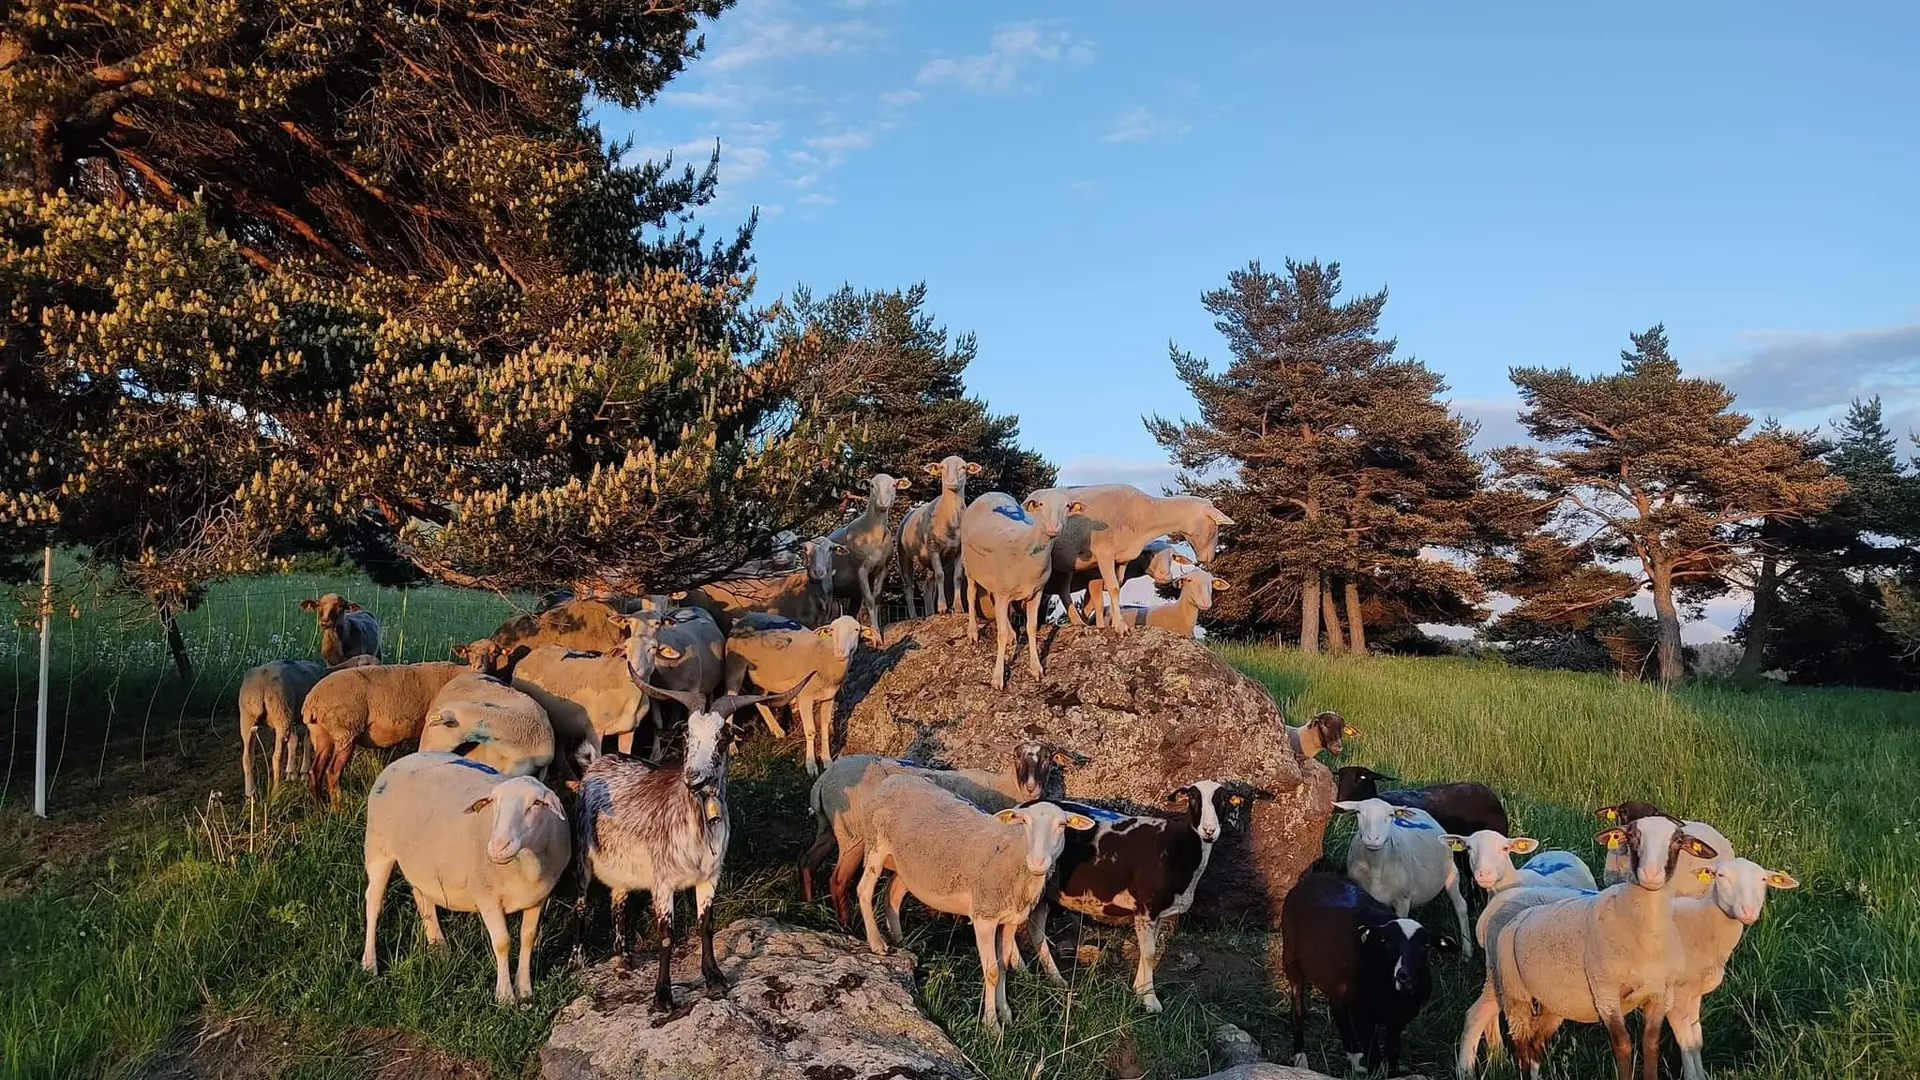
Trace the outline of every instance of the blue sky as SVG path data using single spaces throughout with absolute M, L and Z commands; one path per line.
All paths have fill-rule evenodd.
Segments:
M 703 218 L 718 228 L 761 207 L 759 299 L 766 302 L 796 285 L 890 287 L 926 280 L 934 313 L 952 329 L 977 331 L 982 347 L 968 384 L 997 409 L 1020 414 L 1026 439 L 1062 466 L 1068 480 L 1159 480 L 1169 471 L 1137 417 L 1191 409 L 1167 362 L 1168 340 L 1220 360 L 1226 355 L 1197 298 L 1251 258 L 1339 260 L 1350 289 L 1390 288 L 1383 328 L 1450 381 L 1459 411 L 1486 420 L 1485 445 L 1513 439 L 1511 364 L 1612 366 L 1629 332 L 1663 320 L 1688 370 L 1726 377 L 1749 411 L 1812 424 L 1840 413 L 1851 395 L 1881 391 L 1903 430 L 1920 424 L 1920 80 L 1911 51 L 1920 37 L 1920 4 L 1211 4 L 1203 21 L 1162 3 L 1040 4 L 745 0 L 708 29 L 708 52 L 649 109 L 600 117 L 609 136 L 631 136 L 641 152 L 702 160 L 717 138 L 722 150 L 722 200 Z

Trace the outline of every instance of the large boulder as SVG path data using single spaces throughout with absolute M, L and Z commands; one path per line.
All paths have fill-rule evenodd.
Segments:
M 1333 797 L 1333 777 L 1319 762 L 1303 761 L 1288 748 L 1282 716 L 1268 693 L 1197 641 L 1153 628 L 1136 628 L 1123 635 L 1100 628 L 1042 626 L 1043 675 L 1036 683 L 1020 655 L 1014 657 L 1006 690 L 990 687 L 994 629 L 985 625 L 979 642 L 968 642 L 964 615 L 947 615 L 890 625 L 881 650 L 862 651 L 849 673 L 840 700 L 847 705 L 843 753 L 875 753 L 970 767 L 999 768 L 1008 763 L 1011 747 L 1026 738 L 1043 737 L 1091 757 L 1091 763 L 1068 774 L 1067 786 L 1073 797 L 1125 801 L 1141 812 L 1161 808 L 1168 793 L 1197 779 L 1242 779 L 1277 793 L 1277 801 L 1256 805 L 1251 833 L 1217 845 L 1196 899 L 1195 912 L 1205 916 L 1277 925 L 1282 901 L 1296 879 L 1319 855 Z
M 588 991 L 562 1010 L 540 1055 L 541 1080 L 867 1080 L 880 1077 L 951 1080 L 974 1075 L 961 1052 L 914 1005 L 913 955 L 897 949 L 885 957 L 873 956 L 859 940 L 789 927 L 767 919 L 742 919 L 716 933 L 716 959 L 732 987 L 725 997 L 708 1000 L 694 983 L 674 988 L 679 1008 L 664 1016 L 651 1013 L 652 964 L 622 973 L 603 963 L 588 974 Z

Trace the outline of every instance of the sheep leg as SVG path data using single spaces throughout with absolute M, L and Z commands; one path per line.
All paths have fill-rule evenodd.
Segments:
M 1007 970 L 1008 949 L 1013 946 L 1015 924 L 1002 924 L 996 937 L 997 961 L 1000 976 L 996 981 L 995 1005 L 997 1014 L 1003 1023 L 1010 1023 L 1013 1018 L 1008 999 L 1007 985 L 1008 981 Z
M 963 595 L 967 617 L 968 638 L 970 642 L 977 642 L 979 637 L 977 599 L 975 595 L 976 584 L 969 578 L 965 578 L 964 565 L 961 569 Z
M 1702 1057 L 1703 1038 L 1700 1023 L 1700 998 L 1690 996 L 1685 1000 L 1677 1002 L 1668 1018 L 1681 1054 L 1684 1080 L 1706 1080 Z
M 715 882 L 705 881 L 695 884 L 696 910 L 701 940 L 701 970 L 708 997 L 724 996 L 728 989 L 728 984 L 718 966 L 714 953 L 714 921 L 713 904 L 715 893 Z
M 1605 1025 L 1615 1063 L 1616 1080 L 1632 1080 L 1633 1045 L 1617 1001 L 1595 1002 L 1601 1023 Z
M 1330 1009 L 1333 1020 L 1349 1062 L 1349 1071 L 1363 1071 L 1365 1055 L 1351 1014 L 1346 1008 L 1334 1004 Z
M 861 594 L 861 601 L 866 610 L 869 625 L 878 633 L 880 629 L 880 623 L 876 596 L 879 584 L 864 567 L 855 573 Z M 884 578 L 884 567 L 879 575 L 882 581 Z
M 905 897 L 908 891 L 905 879 L 896 873 L 889 883 L 889 889 L 886 906 L 886 912 L 888 932 L 895 942 L 904 944 L 904 935 L 900 915 Z
M 1040 611 L 1045 599 L 1043 595 L 1035 595 L 1026 606 L 1026 621 L 1030 667 L 1031 674 L 1037 679 L 1042 675 L 1042 668 L 1038 645 L 1038 632 Z
M 240 733 L 242 750 L 243 783 L 245 798 L 251 802 L 255 795 L 253 747 L 257 722 L 251 718 L 243 715 L 240 722 Z
M 819 760 L 823 769 L 832 762 L 831 742 L 834 705 L 834 698 L 815 699 L 812 706 L 816 714 L 816 724 L 818 731 L 818 744 Z
M 1458 869 L 1450 860 L 1446 873 L 1445 890 L 1455 911 L 1460 930 L 1460 945 L 1463 958 L 1470 959 L 1473 955 L 1474 934 L 1469 921 L 1468 908 L 1461 889 Z
M 510 940 L 505 913 L 495 901 L 481 904 L 479 912 L 490 939 L 496 966 L 496 979 L 495 998 L 497 1003 L 508 1004 L 516 1000 L 512 983 L 509 977 L 509 956 Z
M 1159 1013 L 1163 1009 L 1155 992 L 1154 981 L 1154 970 L 1157 958 L 1157 920 L 1144 914 L 1134 916 L 1138 953 L 1137 967 L 1132 989 L 1140 996 L 1143 1007 L 1150 1013 Z
M 1469 1008 L 1466 1014 L 1461 1044 L 1458 1053 L 1456 1071 L 1460 1076 L 1470 1076 L 1475 1069 L 1480 1045 L 1483 1039 L 1489 1040 L 1489 1055 L 1492 1056 L 1492 1042 L 1497 1041 L 1497 1027 L 1500 1010 L 1489 972 L 1480 995 Z M 1489 966 L 1493 958 L 1489 955 Z
M 995 597 L 995 609 L 997 640 L 997 653 L 992 685 L 996 689 L 1004 689 L 1006 684 L 1006 669 L 1009 640 L 1013 634 L 1008 611 L 1008 604 L 1004 598 Z
M 279 781 L 290 780 L 299 774 L 301 757 L 305 748 L 304 731 L 300 725 L 296 724 L 287 728 L 285 758 L 280 776 L 276 777 L 271 792 L 277 792 Z
M 759 702 L 755 705 L 773 737 L 777 739 L 784 739 L 786 735 L 785 728 L 779 723 L 775 710 L 764 702 Z M 738 691 L 729 691 L 730 694 Z
M 1660 1040 L 1662 1030 L 1665 1025 L 1670 1007 L 1670 998 L 1662 996 L 1646 1002 L 1642 1010 L 1641 1054 L 1644 1080 L 1658 1080 Z
M 1068 985 L 1056 963 L 1047 934 L 1047 922 L 1050 908 L 1044 899 L 1034 905 L 1028 917 L 1028 931 L 1041 968 L 1049 981 L 1058 986 Z
M 799 719 L 803 737 L 803 763 L 809 777 L 818 777 L 820 768 L 815 759 L 816 735 L 816 716 L 811 701 L 795 703 L 795 711 L 799 713 Z M 763 702 L 759 704 L 762 709 L 767 708 Z
M 544 904 L 543 902 L 521 911 L 520 945 L 516 992 L 520 1000 L 530 999 L 533 995 L 531 972 L 532 957 L 537 939 L 538 929 Z
M 1294 972 L 1287 973 L 1293 1047 L 1291 1061 L 1294 1068 L 1309 1069 L 1308 1058 L 1305 1049 L 1305 1025 L 1306 1021 L 1308 984 Z
M 999 953 L 1002 959 L 1002 965 L 1005 970 L 1025 972 L 1026 964 L 1019 950 L 1015 936 L 1017 928 L 1017 923 L 1005 923 L 1000 925 Z
M 1002 976 L 997 949 L 998 926 L 975 917 L 973 924 L 983 975 L 983 991 L 981 1021 L 984 1028 L 998 1041 L 1002 1031 L 998 1005 L 999 985 Z
M 864 870 L 858 886 L 858 899 L 861 906 L 868 947 L 876 955 L 887 955 L 888 950 L 881 937 L 873 909 L 874 893 L 884 860 L 877 852 L 871 850 L 866 854 Z
M 655 927 L 657 938 L 657 969 L 653 1008 L 658 1011 L 669 1012 L 674 1008 L 671 981 L 672 939 L 672 910 L 673 892 L 668 888 L 655 888 L 652 893 Z
M 1100 607 L 1103 615 L 1107 614 L 1107 609 L 1111 604 L 1111 625 L 1116 632 L 1125 633 L 1127 627 L 1120 608 L 1120 585 L 1115 564 L 1111 560 L 1103 559 L 1098 564 L 1104 588 Z
M 288 737 L 285 729 L 275 727 L 274 738 L 269 765 L 269 795 L 276 793 L 282 778 L 282 763 L 287 750 Z M 251 766 L 251 754 L 247 763 Z
M 947 580 L 946 569 L 940 553 L 936 550 L 931 554 L 932 572 L 931 582 L 932 604 L 937 605 L 937 613 L 942 614 L 948 613 Z M 935 613 L 930 610 L 928 614 Z
M 379 854 L 369 853 L 365 866 L 368 878 L 368 885 L 365 896 L 366 930 L 361 966 L 368 972 L 377 972 L 377 963 L 375 943 L 378 921 L 386 888 L 393 868 L 398 861 L 383 853 Z
M 852 925 L 847 900 L 849 887 L 854 883 L 854 872 L 863 862 L 862 848 L 842 840 L 839 844 L 839 851 L 834 872 L 828 884 L 839 922 L 850 930 Z
M 345 742 L 340 746 L 335 748 L 331 757 L 327 780 L 331 809 L 338 810 L 341 804 L 340 789 L 342 776 L 353 752 L 352 742 Z
M 627 967 L 629 946 L 628 937 L 627 906 L 628 890 L 610 887 L 610 903 L 613 925 L 613 965 L 616 970 L 623 970 Z

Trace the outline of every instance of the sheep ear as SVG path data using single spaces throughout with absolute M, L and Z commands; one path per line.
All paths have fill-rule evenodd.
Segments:
M 1695 875 L 1698 881 L 1702 883 L 1709 883 L 1713 881 L 1717 875 L 1715 870 L 1710 865 L 1696 868 Z
M 1446 834 L 1441 838 L 1449 850 L 1456 852 L 1461 852 L 1466 850 L 1465 839 L 1455 834 Z
M 566 785 L 570 791 L 577 793 L 583 784 L 580 780 L 575 779 L 566 781 Z
M 877 648 L 881 646 L 882 642 L 879 634 L 870 627 L 863 627 L 860 634 L 861 640 L 873 647 Z
M 662 643 L 655 646 L 654 651 L 657 656 L 669 660 L 679 660 L 684 654 L 681 650 L 671 645 Z
M 1595 836 L 1595 842 L 1600 845 L 1610 850 L 1617 850 L 1626 839 L 1626 833 L 1624 829 L 1615 827 L 1603 831 Z
M 477 813 L 492 805 L 495 800 L 493 796 L 489 795 L 481 798 L 475 801 L 464 810 L 464 813 L 469 814 Z
M 1095 822 L 1090 818 L 1076 813 L 1067 815 L 1066 826 L 1072 829 L 1082 831 L 1094 828 Z
M 316 600 L 309 598 L 301 601 L 299 606 L 301 610 L 310 611 L 314 610 L 318 605 Z
M 833 628 L 830 626 L 824 626 L 815 630 L 816 635 L 824 639 L 833 637 Z
M 678 602 L 685 599 L 688 595 L 688 590 L 680 590 L 668 594 L 669 600 Z
M 908 477 L 900 477 L 895 482 L 896 489 L 906 489 L 910 487 L 912 482 Z
M 1209 586 L 1215 591 L 1230 591 L 1232 587 L 1230 583 L 1224 579 L 1214 578 Z
M 924 470 L 927 475 L 937 477 L 942 475 L 943 469 L 941 465 L 937 463 L 931 463 L 925 466 Z
M 1173 562 L 1180 565 L 1194 565 L 1193 559 L 1183 554 L 1176 552 L 1171 557 Z
M 983 469 L 980 464 L 969 462 L 965 468 L 966 473 L 971 476 L 978 476 Z
M 1775 871 L 1768 874 L 1764 880 L 1769 887 L 1777 889 L 1790 889 L 1797 888 L 1799 884 L 1797 880 L 1788 873 Z
M 1008 808 L 1000 811 L 993 816 L 1002 823 L 1013 824 L 1022 822 L 1026 820 L 1026 816 L 1023 811 L 1013 808 Z
M 850 553 L 850 549 L 846 545 L 835 542 L 832 548 L 834 554 L 839 555 L 845 555 Z
M 1534 851 L 1540 846 L 1537 839 L 1525 837 L 1515 837 L 1509 841 L 1509 850 L 1522 855 L 1528 854 Z
M 1443 950 L 1455 950 L 1459 948 L 1459 943 L 1453 936 L 1441 934 L 1434 937 L 1431 943 L 1432 947 Z
M 1063 769 L 1073 767 L 1077 764 L 1072 756 L 1061 750 L 1056 750 L 1052 756 L 1052 760 L 1055 765 Z
M 1085 507 L 1083 502 L 1076 501 L 1069 504 L 1066 511 L 1069 514 L 1081 514 L 1085 513 Z
M 1221 526 L 1230 526 L 1236 524 L 1231 518 L 1221 511 L 1213 507 L 1209 507 L 1208 515 L 1214 524 Z
M 1602 806 L 1596 812 L 1596 816 L 1601 820 L 1611 823 L 1620 821 L 1621 813 L 1619 805 Z
M 1190 797 L 1186 788 L 1182 788 L 1169 793 L 1165 797 L 1164 801 L 1170 805 L 1188 800 Z
M 607 621 L 612 624 L 622 626 L 628 625 L 630 617 L 620 612 L 610 613 L 607 617 Z
M 1349 800 L 1350 801 L 1337 801 L 1332 804 L 1334 809 L 1339 812 L 1346 813 L 1357 813 L 1361 806 L 1361 802 Z
M 465 661 L 469 659 L 469 646 L 461 644 L 456 644 L 450 647 L 450 654 L 458 660 Z
M 549 810 L 563 822 L 567 820 L 564 808 L 556 794 L 551 789 L 544 789 L 536 801 L 537 805 L 544 807 Z
M 1683 851 L 1698 858 L 1710 860 L 1719 857 L 1716 849 L 1698 838 L 1683 834 L 1681 847 Z
M 349 602 L 346 606 L 346 610 L 349 612 L 358 612 L 362 610 L 362 606 L 354 602 Z

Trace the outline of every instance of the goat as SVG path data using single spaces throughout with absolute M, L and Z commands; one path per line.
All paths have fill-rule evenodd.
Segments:
M 317 599 L 304 599 L 300 605 L 301 610 L 315 611 L 320 637 L 321 658 L 328 667 L 338 666 L 354 655 L 368 655 L 378 657 L 380 650 L 380 627 L 377 620 L 357 603 L 347 601 L 337 593 L 327 593 Z

